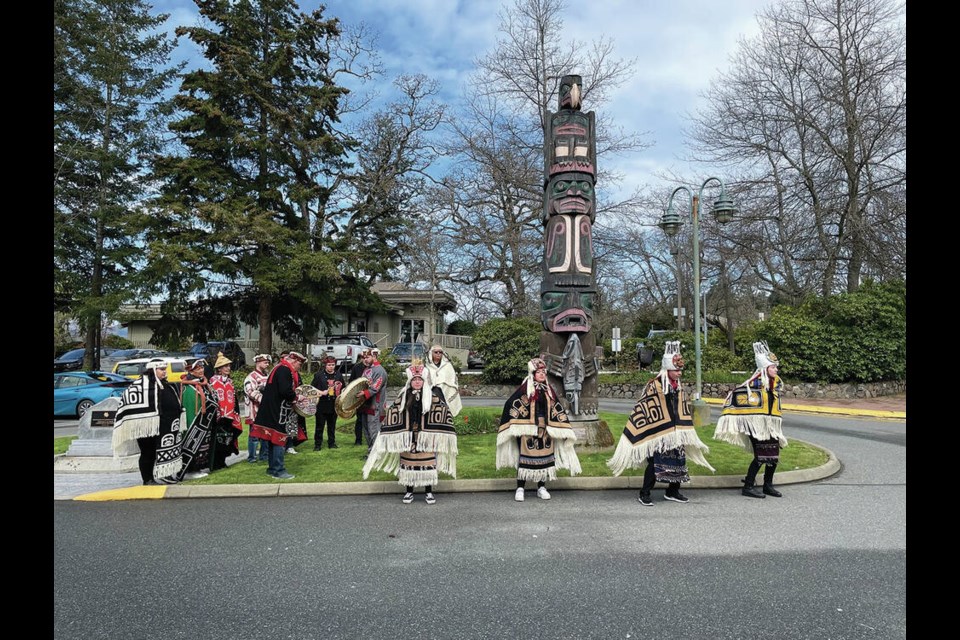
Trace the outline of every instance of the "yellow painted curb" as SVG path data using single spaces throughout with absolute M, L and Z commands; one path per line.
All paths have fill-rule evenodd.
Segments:
M 786 410 L 813 413 L 883 418 L 898 419 L 906 419 L 906 412 L 887 410 L 876 410 L 836 407 L 828 407 L 816 405 L 803 405 L 787 403 L 781 403 L 782 409 Z M 724 400 L 716 398 L 703 398 L 704 402 L 713 405 L 723 405 Z
M 104 501 L 127 500 L 150 499 L 164 499 L 168 486 L 147 486 L 141 485 L 137 486 L 103 491 L 80 495 L 74 498 L 74 500 L 81 501 Z
M 906 419 L 906 412 L 893 411 L 889 410 L 877 410 L 846 408 L 785 404 L 781 404 L 784 410 L 813 413 L 818 413 L 867 417 Z

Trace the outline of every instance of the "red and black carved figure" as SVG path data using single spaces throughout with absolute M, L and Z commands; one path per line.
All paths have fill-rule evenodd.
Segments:
M 592 230 L 596 214 L 596 157 L 595 114 L 581 112 L 582 77 L 568 74 L 561 79 L 558 98 L 559 112 L 547 112 L 544 146 L 544 199 L 542 217 L 544 224 L 544 247 L 541 289 L 541 319 L 544 331 L 541 337 L 541 348 L 551 375 L 561 379 L 571 415 L 589 419 L 596 418 L 596 375 L 598 364 L 593 354 L 595 342 L 591 330 L 597 297 Z

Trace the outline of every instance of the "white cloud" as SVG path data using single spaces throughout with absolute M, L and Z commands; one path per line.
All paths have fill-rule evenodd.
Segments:
M 727 65 L 740 40 L 758 34 L 755 15 L 775 0 L 609 0 L 588 3 L 569 1 L 565 23 L 578 40 L 613 39 L 618 57 L 637 59 L 633 78 L 613 93 L 605 109 L 626 131 L 647 132 L 654 145 L 637 156 L 617 159 L 615 166 L 635 184 L 654 180 L 655 171 L 681 168 L 686 154 L 681 137 L 685 114 L 695 112 L 699 102 L 698 95 L 709 88 L 710 82 Z M 441 99 L 455 101 L 473 68 L 473 60 L 495 47 L 500 10 L 513 4 L 511 0 L 325 0 L 325 17 L 337 17 L 348 26 L 362 21 L 379 33 L 379 47 L 387 71 L 386 82 L 401 73 L 423 73 L 441 83 Z M 172 13 L 168 24 L 197 24 L 198 14 L 191 0 L 156 0 L 155 11 Z M 182 39 L 180 56 L 200 56 L 194 45 Z M 322 2 L 315 0 L 300 2 L 303 11 L 314 11 Z

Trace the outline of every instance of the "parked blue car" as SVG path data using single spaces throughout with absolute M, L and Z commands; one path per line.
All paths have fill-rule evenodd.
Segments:
M 123 376 L 101 371 L 76 371 L 72 372 L 54 374 L 54 416 L 81 416 L 94 405 L 108 397 L 122 395 L 124 389 L 133 381 Z

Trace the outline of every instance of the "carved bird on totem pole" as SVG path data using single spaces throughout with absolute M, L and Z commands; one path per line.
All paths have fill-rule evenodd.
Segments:
M 572 109 L 579 109 L 581 105 L 580 98 L 581 100 L 581 93 L 580 88 L 578 84 L 573 84 L 570 91 L 570 105 Z

